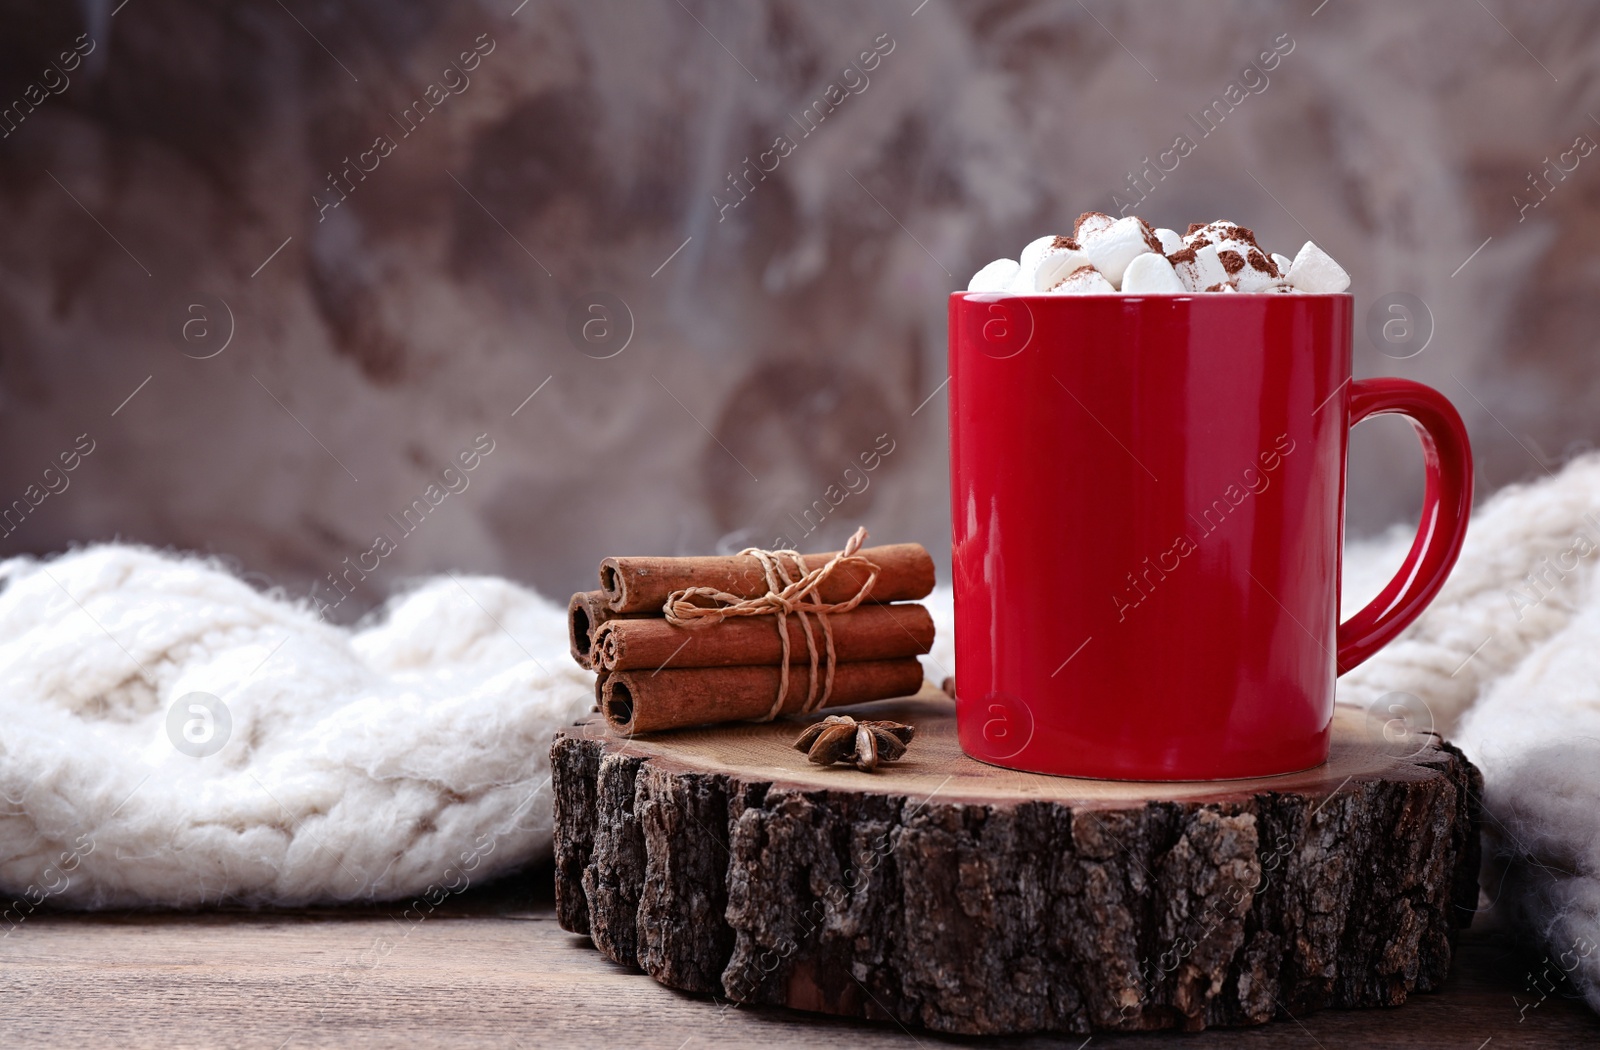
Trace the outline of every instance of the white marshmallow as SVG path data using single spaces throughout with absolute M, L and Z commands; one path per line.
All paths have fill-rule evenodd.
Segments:
M 1163 254 L 1168 255 L 1178 250 L 1184 246 L 1183 237 L 1173 230 L 1164 228 L 1157 228 L 1155 232 Z
M 1116 290 L 1097 269 L 1091 266 L 1085 266 L 1068 275 L 1048 290 L 1050 294 L 1114 294 Z
M 1136 216 L 1127 216 L 1101 228 L 1079 233 L 1078 241 L 1093 264 L 1114 288 L 1119 288 L 1127 266 L 1136 256 L 1156 250 L 1159 246 L 1147 225 Z M 1086 228 L 1087 223 L 1079 223 Z
M 1311 294 L 1332 294 L 1344 292 L 1350 286 L 1350 276 L 1335 261 L 1312 242 L 1308 241 L 1302 247 L 1289 267 L 1287 278 L 1290 284 L 1300 291 Z
M 1051 248 L 1046 250 L 1036 267 L 1033 277 L 1033 292 L 1046 292 L 1079 269 L 1093 265 L 1089 256 L 1081 250 L 1070 248 Z
M 1231 285 L 1227 271 L 1218 256 L 1218 249 L 1213 245 L 1207 245 L 1195 251 L 1195 256 L 1193 260 L 1174 263 L 1174 268 L 1185 289 L 1190 292 L 1203 292 L 1220 284 Z
M 1232 275 L 1233 283 L 1237 291 L 1245 293 L 1262 292 L 1269 291 L 1273 285 L 1283 282 L 1281 276 L 1268 269 L 1259 268 L 1252 259 L 1267 267 L 1273 266 L 1264 254 L 1253 246 L 1241 253 L 1245 261 L 1244 267 Z
M 967 292 L 996 292 L 1005 291 L 1020 269 L 1019 262 L 1009 259 L 998 259 L 989 263 L 976 272 L 969 282 Z
M 1202 237 L 1211 241 L 1217 241 L 1224 235 L 1224 231 L 1238 225 L 1228 220 L 1215 220 L 1184 235 L 1182 239 L 1185 246 L 1192 245 L 1195 240 Z
M 1279 271 L 1280 275 L 1286 275 L 1293 261 L 1288 257 L 1278 253 L 1271 253 L 1271 257 Z
M 1044 253 L 1057 238 L 1057 235 L 1047 235 L 1036 239 L 1025 246 L 1019 257 L 1019 265 L 1021 269 L 1031 272 L 1037 268 L 1038 264 Z
M 1075 223 L 1073 237 L 1082 243 L 1084 237 L 1094 235 L 1107 229 L 1117 221 L 1105 213 L 1093 212 L 1088 212 L 1079 216 Z
M 1185 239 L 1188 246 L 1197 248 L 1208 244 L 1215 247 L 1229 270 L 1228 282 L 1240 293 L 1266 292 L 1282 275 L 1255 241 L 1253 232 L 1224 221 L 1217 221 L 1197 229 Z M 1228 253 L 1233 253 L 1237 258 L 1230 257 Z
M 1122 277 L 1121 291 L 1126 294 L 1182 294 L 1187 290 L 1171 264 L 1162 254 L 1147 252 L 1135 257 L 1127 266 Z

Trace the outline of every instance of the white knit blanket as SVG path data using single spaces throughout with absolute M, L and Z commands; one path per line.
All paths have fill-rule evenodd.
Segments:
M 592 676 L 577 669 L 566 652 L 564 611 L 525 589 L 499 579 L 444 576 L 396 599 L 380 623 L 352 630 L 329 626 L 304 606 L 258 592 L 215 564 L 126 545 L 103 545 L 41 563 L 15 559 L 0 564 L 0 905 L 0 937 L 11 932 L 41 904 L 93 907 L 237 902 L 285 905 L 375 899 L 437 900 L 549 854 L 552 828 L 548 751 L 553 728 L 582 716 L 592 703 Z
M 43 562 L 15 559 L 0 564 L 0 902 L 0 937 L 15 929 L 43 902 L 70 906 L 264 904 L 416 899 L 431 902 L 549 855 L 551 835 L 548 747 L 551 733 L 590 709 L 593 681 L 567 657 L 563 610 L 524 588 L 493 578 L 440 577 L 394 599 L 381 618 L 352 630 L 325 625 L 305 606 L 255 591 L 216 564 L 125 545 L 102 545 Z M 1486 774 L 1487 896 L 1562 963 L 1600 1010 L 1600 603 L 1592 583 L 1600 552 L 1599 454 L 1572 462 L 1558 477 L 1499 492 L 1476 512 L 1460 562 L 1432 607 L 1403 637 L 1340 681 L 1339 701 L 1366 706 L 1393 692 L 1413 693 Z M 1347 613 L 1379 589 L 1398 565 L 1411 536 L 1399 531 L 1382 541 L 1350 547 L 1345 566 Z M 954 671 L 949 590 L 929 600 L 940 634 L 925 663 L 934 682 Z
M 1364 705 L 1392 691 L 1415 694 L 1428 704 L 1438 729 L 1462 748 L 1486 777 L 1484 894 L 1528 939 L 1548 953 L 1550 974 L 1566 970 L 1593 1008 L 1600 1011 L 1600 815 L 1600 594 L 1594 584 L 1600 560 L 1600 453 L 1572 461 L 1557 476 L 1497 493 L 1474 514 L 1460 562 L 1433 605 L 1403 637 L 1340 681 L 1339 700 Z M 1352 591 L 1375 592 L 1398 561 L 1410 536 L 1356 551 L 1345 577 Z

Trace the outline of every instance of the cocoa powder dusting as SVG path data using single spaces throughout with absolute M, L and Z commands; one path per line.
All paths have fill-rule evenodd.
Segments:
M 1154 253 L 1161 254 L 1163 250 L 1161 243 L 1154 230 L 1146 221 L 1140 218 L 1139 223 L 1146 244 Z
M 1275 263 L 1255 246 L 1248 251 L 1247 261 L 1253 268 L 1274 277 L 1281 276 Z
M 1075 250 L 1082 250 L 1079 244 L 1073 237 L 1057 236 L 1050 246 L 1052 250 L 1066 249 Z
M 1186 246 L 1175 251 L 1167 256 L 1169 262 L 1176 266 L 1181 263 L 1194 263 L 1196 256 L 1195 248 Z
M 1219 251 L 1218 256 L 1226 271 L 1231 275 L 1237 273 L 1245 267 L 1245 258 L 1238 252 L 1230 249 Z
M 1204 228 L 1206 224 L 1200 223 L 1191 223 L 1188 227 L 1185 236 L 1191 235 Z

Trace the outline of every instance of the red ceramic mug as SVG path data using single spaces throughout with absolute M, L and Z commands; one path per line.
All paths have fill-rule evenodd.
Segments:
M 1398 378 L 1351 380 L 1352 298 L 1347 295 L 1040 296 L 955 292 L 949 302 L 953 540 L 959 737 L 965 753 L 988 763 L 1049 774 L 1133 780 L 1204 780 L 1269 776 L 1315 767 L 1328 757 L 1335 679 L 1386 644 L 1427 606 L 1455 562 L 1466 530 L 1472 490 L 1471 449 L 1458 413 L 1438 391 Z M 1403 566 L 1379 597 L 1341 624 L 1339 589 L 1348 429 L 1363 419 L 1388 412 L 1408 416 L 1420 436 L 1427 470 L 1421 527 Z

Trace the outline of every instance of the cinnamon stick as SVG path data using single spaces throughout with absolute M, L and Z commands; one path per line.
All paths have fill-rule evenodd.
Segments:
M 610 725 L 621 733 L 632 734 L 713 723 L 764 719 L 777 695 L 781 670 L 776 666 L 743 666 L 739 667 L 622 671 L 608 673 L 601 687 L 601 709 Z M 828 707 L 914 694 L 922 686 L 923 672 L 919 659 L 908 657 L 903 659 L 841 663 L 836 666 Z M 809 666 L 790 667 L 789 687 L 781 713 L 797 712 L 805 703 L 810 679 Z
M 604 623 L 594 635 L 592 658 L 595 667 L 610 671 L 779 664 L 782 657 L 782 641 L 772 616 L 732 617 L 718 623 L 697 627 L 678 627 L 661 618 L 617 619 Z M 935 633 L 933 619 L 921 604 L 903 603 L 886 605 L 866 605 L 828 617 L 837 663 L 895 659 L 929 652 Z M 797 615 L 786 617 L 786 629 L 789 636 L 789 659 L 792 664 L 809 662 L 805 631 Z M 826 651 L 818 616 L 808 617 L 819 656 Z
M 760 560 L 748 555 L 690 557 L 612 557 L 600 564 L 600 583 L 610 608 L 616 612 L 659 612 L 672 592 L 692 587 L 712 587 L 741 598 L 756 598 L 768 593 L 768 584 Z M 927 596 L 934 587 L 934 564 L 927 550 L 919 544 L 895 544 L 859 550 L 858 555 L 876 565 L 880 572 L 867 600 L 878 603 L 916 600 Z M 842 603 L 857 594 L 871 572 L 861 565 L 841 564 L 816 592 L 824 603 Z M 822 567 L 839 552 L 801 555 L 807 571 Z
M 586 669 L 594 669 L 593 654 L 596 633 L 606 621 L 621 618 L 635 618 L 646 614 L 624 614 L 615 612 L 608 606 L 604 593 L 600 591 L 577 592 L 570 598 L 568 610 L 569 646 L 571 655 L 580 666 Z

